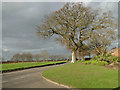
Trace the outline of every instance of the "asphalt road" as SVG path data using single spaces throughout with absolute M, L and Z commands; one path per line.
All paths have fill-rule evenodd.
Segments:
M 43 71 L 54 67 L 61 66 L 59 65 L 54 65 L 52 66 L 48 66 L 36 68 L 29 69 L 17 71 L 5 73 L 2 74 L 2 88 L 65 88 L 65 87 L 54 84 L 46 80 L 41 76 Z

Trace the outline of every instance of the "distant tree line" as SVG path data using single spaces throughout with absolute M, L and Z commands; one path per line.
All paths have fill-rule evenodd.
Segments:
M 17 61 L 15 62 L 23 61 L 21 62 L 28 61 L 36 61 L 37 62 L 41 60 L 45 61 L 48 60 L 54 60 L 52 61 L 57 60 L 66 60 L 68 57 L 68 55 L 50 55 L 50 53 L 45 50 L 44 50 L 39 54 L 32 54 L 28 52 L 26 53 L 21 53 L 23 54 L 18 53 L 14 54 L 12 58 L 11 57 L 11 61 Z

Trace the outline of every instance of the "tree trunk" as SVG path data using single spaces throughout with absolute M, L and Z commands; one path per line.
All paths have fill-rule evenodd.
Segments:
M 82 61 L 86 60 L 85 59 L 83 54 L 82 57 Z
M 89 52 L 89 60 L 91 58 L 91 54 Z
M 75 51 L 72 51 L 72 61 L 70 62 L 74 63 L 76 60 L 76 55 Z
M 79 54 L 78 56 L 78 60 L 80 61 L 81 60 L 81 56 Z

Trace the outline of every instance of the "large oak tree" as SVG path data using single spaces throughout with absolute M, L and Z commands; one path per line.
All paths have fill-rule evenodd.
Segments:
M 44 20 L 42 24 L 38 26 L 37 30 L 38 35 L 45 39 L 50 37 L 53 36 L 59 41 L 63 43 L 68 49 L 72 51 L 72 62 L 74 63 L 76 60 L 76 51 L 83 46 L 84 41 L 88 40 L 92 35 L 94 31 L 94 33 L 96 32 L 97 34 L 97 30 L 109 28 L 113 28 L 114 23 L 114 19 L 110 14 L 106 12 L 102 12 L 99 10 L 94 10 L 88 6 L 87 6 L 83 3 L 78 2 L 76 3 L 67 3 L 59 10 L 49 15 L 46 15 Z

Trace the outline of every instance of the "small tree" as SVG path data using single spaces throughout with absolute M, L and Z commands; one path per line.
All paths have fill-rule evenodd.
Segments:
M 93 33 L 92 37 L 91 38 L 88 43 L 89 43 L 90 46 L 93 51 L 96 55 L 102 55 L 102 56 L 106 54 L 107 52 L 108 46 L 110 46 L 113 41 L 116 40 L 116 34 L 114 30 L 110 29 L 111 30 L 105 29 L 103 30 L 98 30 L 98 33 Z
M 50 55 L 50 59 L 53 60 L 66 60 L 67 59 L 67 55 L 66 54 L 64 55 Z
M 59 55 L 50 55 L 50 57 L 49 58 L 54 61 L 55 60 L 59 59 L 60 57 L 57 56 Z
M 21 59 L 21 55 L 18 53 L 17 53 L 13 55 L 12 60 L 13 60 L 17 62 Z
M 47 60 L 48 59 L 50 55 L 48 51 L 47 50 L 43 50 L 43 52 L 42 50 L 40 54 L 43 59 L 43 60 Z
M 25 53 L 26 60 L 28 61 L 32 61 L 33 55 L 30 53 Z
M 26 54 L 24 53 L 22 53 L 21 56 L 22 62 L 24 62 L 26 58 Z
M 40 57 L 40 54 L 35 54 L 34 57 L 36 60 L 37 61 L 39 61 Z

